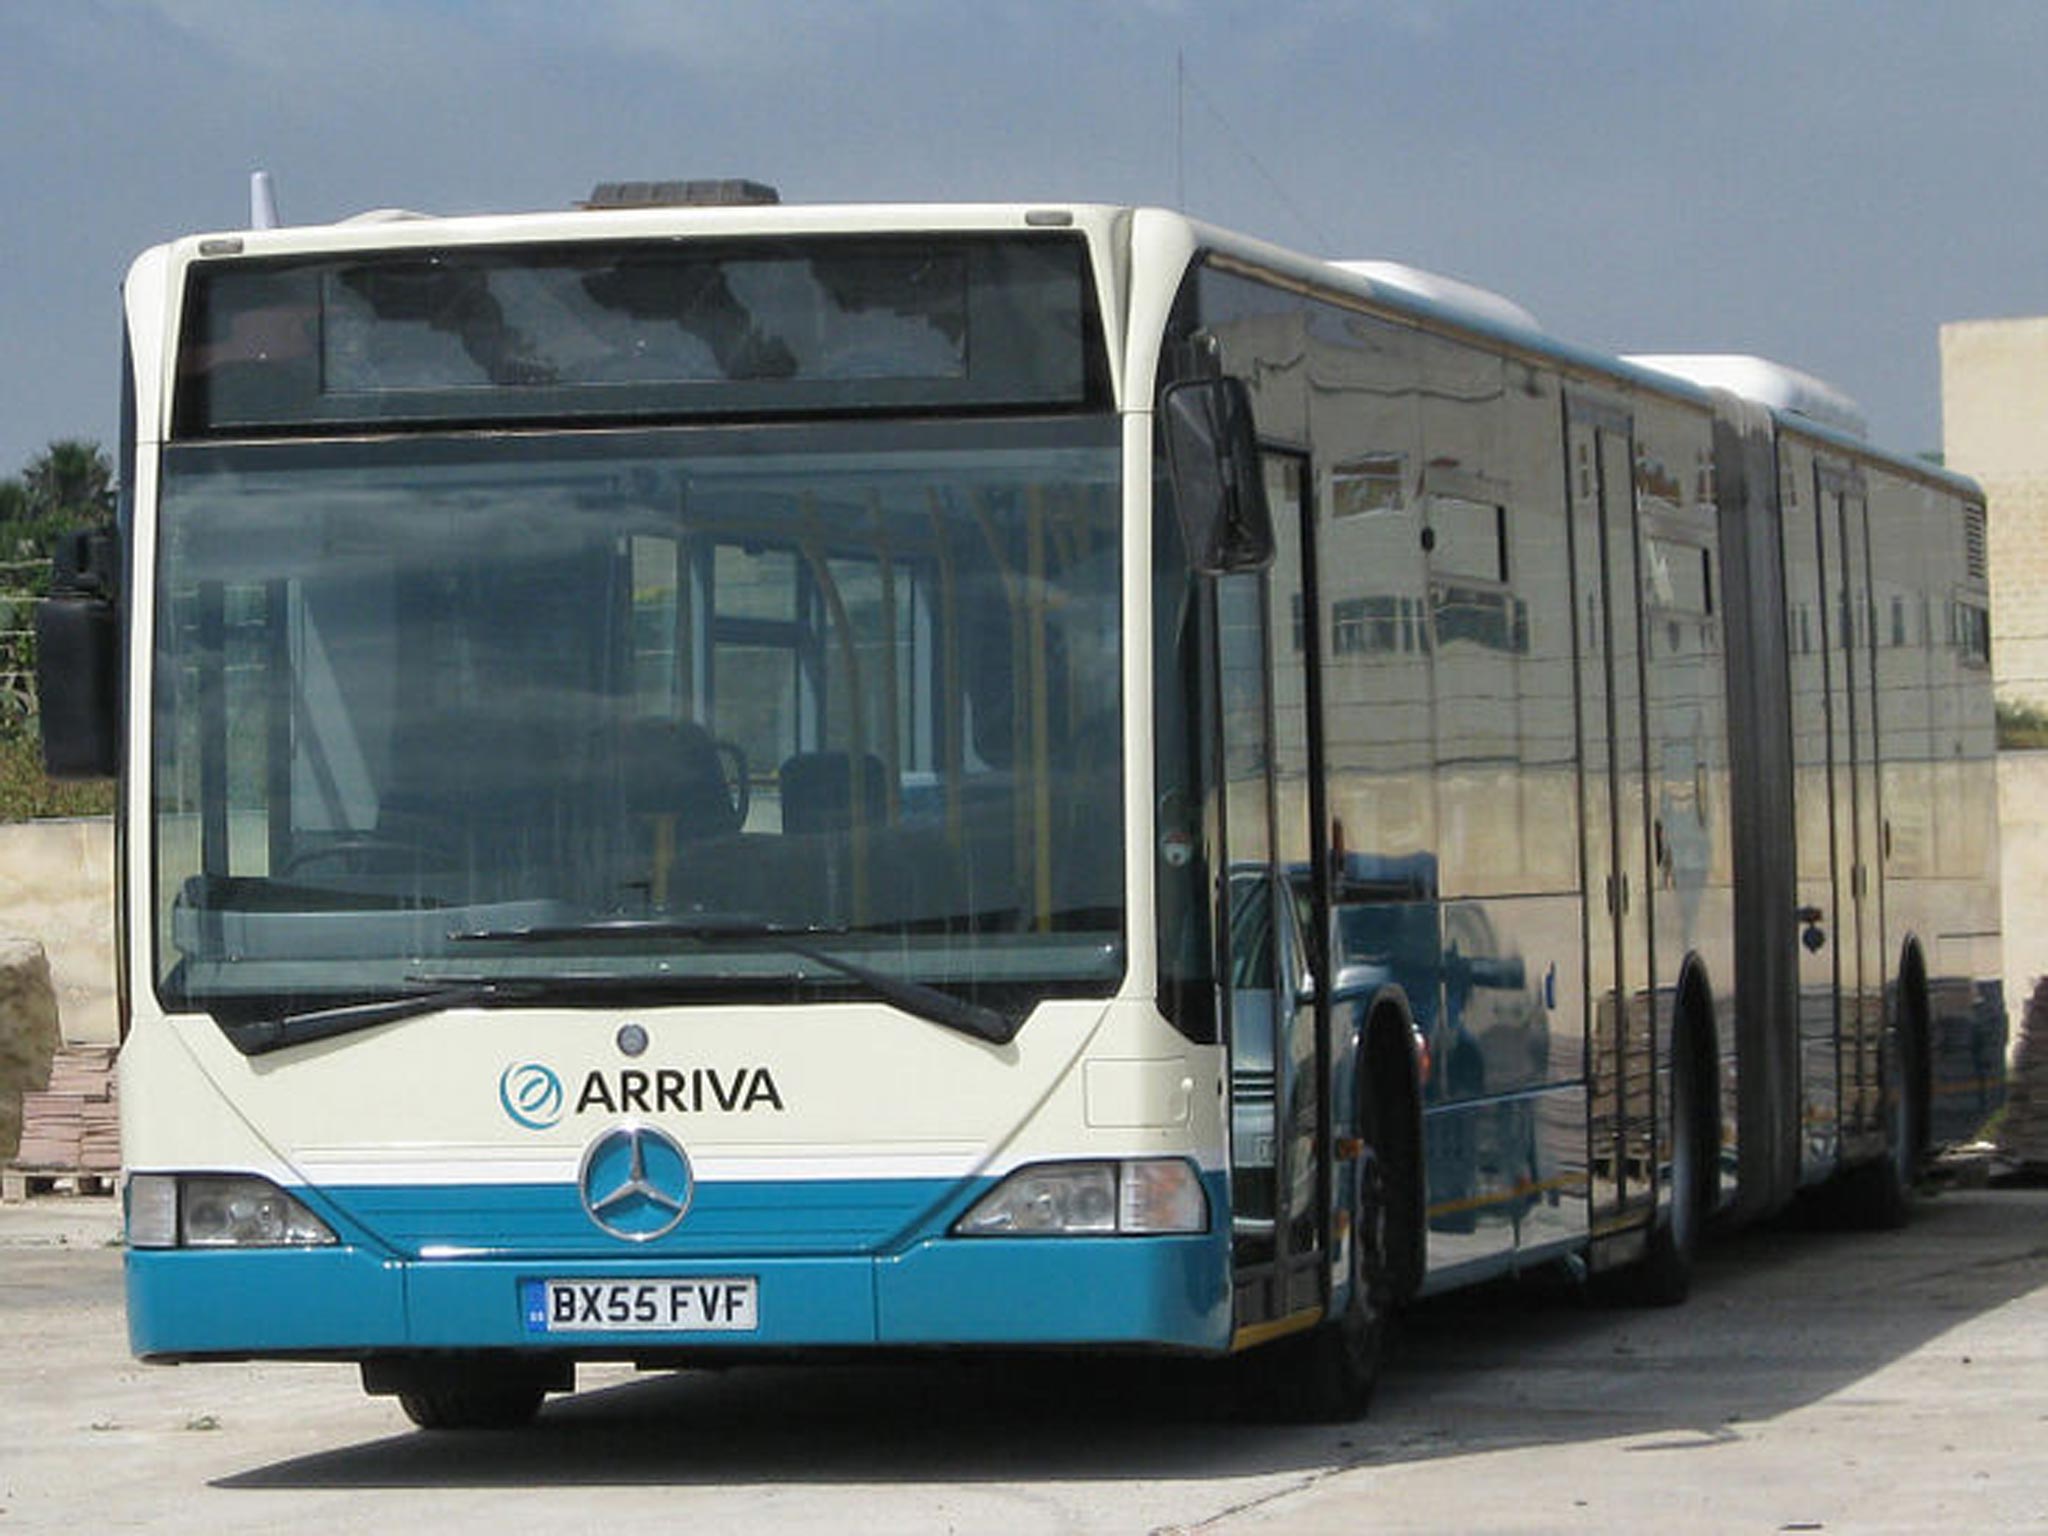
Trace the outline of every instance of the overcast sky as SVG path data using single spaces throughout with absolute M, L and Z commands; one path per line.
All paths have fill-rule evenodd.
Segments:
M 1561 337 L 1607 350 L 1760 352 L 1819 374 L 1863 402 L 1878 440 L 1913 452 L 1940 446 L 1938 327 L 1945 320 L 2048 313 L 2048 5 L 1987 0 L 1732 0 L 1715 4 L 1577 0 L 1214 0 L 733 0 L 0 0 L 0 475 L 61 435 L 111 439 L 116 419 L 118 282 L 137 250 L 178 234 L 246 223 L 248 172 L 270 170 L 286 222 L 321 222 L 377 206 L 449 212 L 563 208 L 600 180 L 742 175 L 777 184 L 787 201 L 1018 199 L 1164 203 L 1321 255 L 1406 260 L 1507 292 Z

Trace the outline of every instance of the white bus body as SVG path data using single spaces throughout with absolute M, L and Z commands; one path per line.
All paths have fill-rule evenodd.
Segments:
M 1565 1258 L 1674 1299 L 1707 1219 L 1764 1212 L 1830 1180 L 1873 1220 L 1896 1217 L 1921 1149 L 1995 1103 L 1999 968 L 1979 498 L 1970 484 L 1729 395 L 1564 346 L 1487 311 L 1144 209 L 730 206 L 365 223 L 194 236 L 144 254 L 125 287 L 131 386 L 120 568 L 58 584 L 50 642 L 123 619 L 122 1090 L 132 1347 L 143 1357 L 351 1359 L 427 1424 L 518 1421 L 589 1358 L 680 1364 L 723 1352 L 983 1344 L 1262 1353 L 1294 1395 L 1334 1412 L 1362 1407 L 1399 1297 Z

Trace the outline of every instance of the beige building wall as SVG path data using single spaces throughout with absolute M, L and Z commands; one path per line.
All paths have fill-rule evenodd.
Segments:
M 1944 458 L 1948 467 L 1979 480 L 1987 494 L 1993 676 L 2001 702 L 2048 710 L 2048 317 L 1956 322 L 1941 327 Z M 2000 773 L 2002 908 L 2007 1003 L 2013 1044 L 2018 1045 L 2026 1000 L 2048 968 L 2048 751 L 2002 751 Z
M 1940 328 L 1945 456 L 1947 466 L 1977 479 L 1987 491 L 1993 673 L 2000 700 L 2048 710 L 2048 317 L 1951 323 Z

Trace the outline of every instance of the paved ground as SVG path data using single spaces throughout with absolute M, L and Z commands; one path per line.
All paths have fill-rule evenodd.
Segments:
M 1893 1235 L 1752 1232 L 1714 1251 L 1688 1308 L 1658 1312 L 1604 1312 L 1555 1291 L 1503 1291 L 1426 1308 L 1414 1317 L 1372 1419 L 1342 1428 L 1243 1427 L 1209 1408 L 1200 1378 L 1115 1364 L 952 1364 L 643 1378 L 608 1367 L 518 1436 L 416 1434 L 388 1402 L 361 1397 L 349 1369 L 308 1364 L 143 1368 L 123 1353 L 118 1250 L 108 1201 L 46 1200 L 0 1213 L 0 1532 L 429 1530 L 443 1532 L 1045 1532 L 1631 1531 L 2048 1531 L 2048 1191 L 1971 1189 L 1925 1202 L 1912 1229 Z

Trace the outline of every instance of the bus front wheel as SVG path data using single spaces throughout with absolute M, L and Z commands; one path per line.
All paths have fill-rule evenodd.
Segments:
M 1377 1155 L 1367 1146 L 1356 1162 L 1356 1189 L 1353 1200 L 1348 1295 L 1341 1310 L 1309 1333 L 1302 1342 L 1307 1355 L 1300 1376 L 1301 1402 L 1307 1416 L 1328 1422 L 1360 1418 L 1367 1412 L 1383 1366 L 1392 1301 L 1392 1281 L 1388 1258 L 1388 1208 Z
M 1386 1166 L 1374 1144 L 1365 1142 L 1353 1162 L 1353 1186 L 1349 1205 L 1348 1284 L 1333 1313 L 1305 1332 L 1267 1346 L 1241 1362 L 1253 1402 L 1264 1416 L 1311 1422 L 1342 1422 L 1365 1416 L 1383 1367 L 1398 1281 L 1393 1265 L 1398 1242 L 1394 1229 L 1402 1208 L 1388 1187 Z M 1392 1123 L 1393 1116 L 1379 1115 L 1376 1123 Z
M 364 1362 L 362 1373 L 365 1389 L 374 1395 L 395 1395 L 404 1413 L 417 1426 L 427 1430 L 514 1429 L 531 1423 L 549 1392 L 573 1389 L 573 1368 L 551 1361 L 526 1361 L 479 1355 L 456 1354 L 440 1357 L 389 1359 Z

